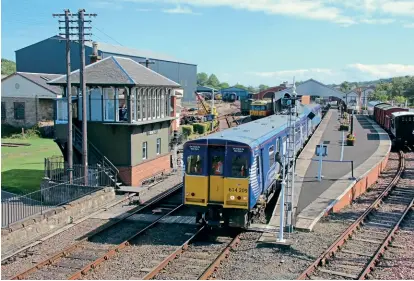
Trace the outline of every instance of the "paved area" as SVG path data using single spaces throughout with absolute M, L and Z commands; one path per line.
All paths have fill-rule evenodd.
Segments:
M 323 215 L 329 210 L 354 186 L 358 179 L 362 178 L 381 162 L 388 154 L 391 148 L 391 143 L 388 134 L 368 117 L 358 114 L 355 118 L 354 127 L 356 134 L 356 142 L 354 147 L 344 147 L 343 160 L 354 160 L 354 177 L 357 179 L 350 179 L 352 174 L 349 168 L 341 167 L 342 163 L 326 163 L 323 172 L 325 178 L 320 183 L 311 177 L 315 175 L 317 167 L 317 162 L 313 162 L 309 167 L 306 173 L 299 198 L 297 215 L 295 228 L 310 231 Z M 333 159 L 338 158 L 338 148 L 333 148 L 333 152 L 326 158 Z
M 308 229 L 313 227 L 319 219 L 320 214 L 324 213 L 325 209 L 329 209 L 336 201 L 337 197 L 341 195 L 348 187 L 353 185 L 356 181 L 351 179 L 351 163 L 347 162 L 340 162 L 342 156 L 343 161 L 354 161 L 354 176 L 357 178 L 370 170 L 379 162 L 378 157 L 383 157 L 388 153 L 390 146 L 388 135 L 372 121 L 367 116 L 359 115 L 354 117 L 354 133 L 356 136 L 356 141 L 354 146 L 346 146 L 342 147 L 342 141 L 343 135 L 342 131 L 338 131 L 338 111 L 331 109 L 324 118 L 305 148 L 299 156 L 297 161 L 295 182 L 294 205 L 294 217 L 296 217 L 296 228 L 303 228 Z M 318 159 L 315 155 L 315 146 L 325 141 L 329 142 L 328 147 L 328 156 L 323 160 L 331 160 L 339 162 L 324 162 L 322 172 L 324 177 L 320 183 L 316 178 L 319 163 L 311 159 Z M 278 204 L 268 225 L 279 226 L 279 219 L 280 207 Z M 366 159 L 375 159 L 375 162 L 369 161 Z

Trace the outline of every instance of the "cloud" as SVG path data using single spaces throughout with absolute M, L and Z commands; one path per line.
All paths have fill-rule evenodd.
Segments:
M 389 24 L 395 22 L 395 19 L 364 19 L 360 20 L 361 23 L 372 24 L 382 24 L 384 25 Z
M 389 24 L 396 20 L 388 18 L 391 16 L 402 18 L 407 18 L 414 15 L 414 0 L 159 0 L 156 4 L 170 4 L 179 5 L 177 8 L 164 10 L 165 12 L 174 13 L 192 13 L 191 7 L 213 8 L 214 7 L 227 7 L 240 10 L 244 10 L 272 15 L 279 15 L 306 19 L 332 22 L 344 26 L 349 26 L 360 23 L 371 24 Z M 140 3 L 154 3 L 150 0 L 117 0 L 122 1 Z M 180 5 L 186 5 L 186 8 L 181 8 Z
M 196 13 L 192 11 L 193 10 L 188 7 L 182 7 L 179 5 L 174 8 L 161 10 L 165 13 L 176 14 L 190 14 L 197 15 L 200 13 Z
M 408 24 L 404 24 L 403 27 L 406 28 L 414 28 L 414 23 L 406 23 Z
M 123 8 L 123 6 L 118 3 L 114 2 L 104 1 L 92 1 L 91 4 L 92 7 L 99 9 L 109 9 L 122 10 Z
M 304 81 L 312 78 L 327 84 L 335 83 L 338 84 L 344 81 L 365 81 L 374 80 L 382 78 L 388 78 L 397 76 L 414 75 L 414 65 L 392 64 L 379 64 L 375 65 L 367 64 L 356 63 L 347 65 L 342 68 L 338 69 L 314 68 L 290 70 L 283 70 L 271 72 L 247 72 L 248 77 L 255 80 L 255 84 L 261 84 L 259 83 L 275 85 L 284 81 L 293 81 L 293 77 L 295 77 L 296 81 Z

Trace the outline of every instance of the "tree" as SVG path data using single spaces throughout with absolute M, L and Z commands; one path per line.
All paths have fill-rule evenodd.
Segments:
M 345 82 L 341 83 L 340 87 L 341 91 L 346 93 L 350 91 L 350 86 L 348 82 L 347 81 L 343 81 Z
M 232 87 L 240 88 L 246 90 L 247 88 L 245 86 L 238 83 L 236 84 Z
M 1 74 L 4 75 L 10 75 L 16 72 L 16 63 L 12 61 L 5 59 L 2 58 L 1 61 Z
M 197 74 L 197 84 L 198 86 L 202 86 L 206 85 L 206 84 L 208 80 L 208 75 L 206 73 L 202 72 Z
M 376 89 L 375 92 L 370 95 L 369 100 L 374 100 L 384 102 L 388 100 L 389 98 L 386 91 Z
M 230 87 L 228 83 L 227 82 L 223 82 L 219 84 L 219 88 L 222 89 L 229 88 Z
M 402 96 L 396 96 L 395 95 L 394 100 L 397 104 L 401 105 L 405 103 L 406 98 Z
M 248 86 L 247 89 L 248 92 L 252 93 L 256 92 L 256 89 L 252 86 Z
M 208 77 L 207 84 L 210 86 L 214 88 L 218 88 L 220 83 L 220 82 L 216 76 L 217 75 L 212 74 Z
M 259 90 L 260 92 L 265 90 L 269 88 L 269 86 L 262 84 L 259 85 Z

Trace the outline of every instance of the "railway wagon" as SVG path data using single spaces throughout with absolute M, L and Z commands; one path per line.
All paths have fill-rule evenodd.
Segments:
M 250 98 L 248 99 L 242 100 L 240 101 L 241 105 L 241 113 L 244 117 L 245 116 L 250 114 L 251 103 L 255 100 Z
M 397 112 L 393 112 L 391 115 L 391 120 L 390 131 L 393 137 L 393 145 L 402 145 L 406 143 L 411 145 L 414 144 L 414 112 L 404 111 Z
M 189 141 L 184 144 L 184 187 L 183 200 L 185 205 L 192 208 L 197 215 L 196 219 L 198 223 L 206 223 L 213 226 L 248 227 L 254 215 L 263 211 L 267 202 L 279 187 L 282 159 L 286 152 L 288 115 L 273 115 L 271 116 L 216 133 L 207 136 L 196 140 Z M 320 105 L 311 104 L 305 107 L 298 107 L 298 115 L 295 119 L 296 123 L 296 143 L 298 149 L 303 144 L 321 121 L 321 109 Z
M 405 112 L 409 110 L 406 108 L 396 107 L 393 106 L 389 107 L 382 109 L 384 111 L 383 116 L 383 120 L 380 121 L 383 123 L 383 127 L 388 131 L 390 131 L 391 117 L 392 113 L 397 112 Z
M 253 121 L 254 120 L 272 115 L 273 113 L 274 115 L 274 110 L 272 100 L 256 100 L 251 103 L 250 114 L 250 115 Z
M 380 122 L 380 119 L 381 121 L 383 111 L 381 110 L 384 108 L 389 107 L 392 105 L 388 103 L 380 103 L 374 106 L 374 119 L 378 124 L 382 126 Z

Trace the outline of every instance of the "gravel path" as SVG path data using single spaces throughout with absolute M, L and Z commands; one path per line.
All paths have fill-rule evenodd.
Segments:
M 8 279 L 19 273 L 32 267 L 33 265 L 74 244 L 89 233 L 97 229 L 107 223 L 109 219 L 99 219 L 100 215 L 107 213 L 114 212 L 118 214 L 123 214 L 138 206 L 134 205 L 129 205 L 126 201 L 110 208 L 105 212 L 103 212 L 76 225 L 57 235 L 50 238 L 35 246 L 12 257 L 7 264 L 2 265 L 1 275 L 3 279 Z M 169 189 L 180 182 L 177 175 L 172 175 L 166 180 L 154 186 L 150 189 L 144 192 L 141 197 L 141 201 L 144 202 L 149 200 L 155 196 Z M 115 201 L 125 197 L 123 196 L 117 195 Z
M 386 185 L 391 181 L 397 170 L 398 164 L 398 153 L 391 153 L 389 159 L 386 170 L 379 179 L 377 184 L 371 187 L 369 192 L 357 199 L 352 205 L 345 208 L 338 213 L 330 215 L 319 222 L 315 227 L 313 232 L 295 232 L 286 238 L 292 243 L 291 249 L 286 250 L 262 244 L 257 241 L 261 235 L 260 233 L 244 233 L 241 237 L 241 244 L 231 253 L 227 262 L 223 264 L 216 276 L 217 279 L 284 279 L 295 279 L 321 254 L 332 244 L 335 240 L 376 198 Z
M 153 267 L 157 265 L 189 238 L 198 230 L 194 223 L 195 219 L 189 215 L 193 213 L 185 208 L 178 212 L 176 216 L 189 216 L 188 220 L 181 223 L 162 223 L 155 226 L 147 231 L 141 236 L 134 239 L 128 247 L 115 256 L 103 263 L 94 270 L 83 276 L 83 280 L 106 280 L 113 279 L 117 280 L 140 279 L 150 271 Z

